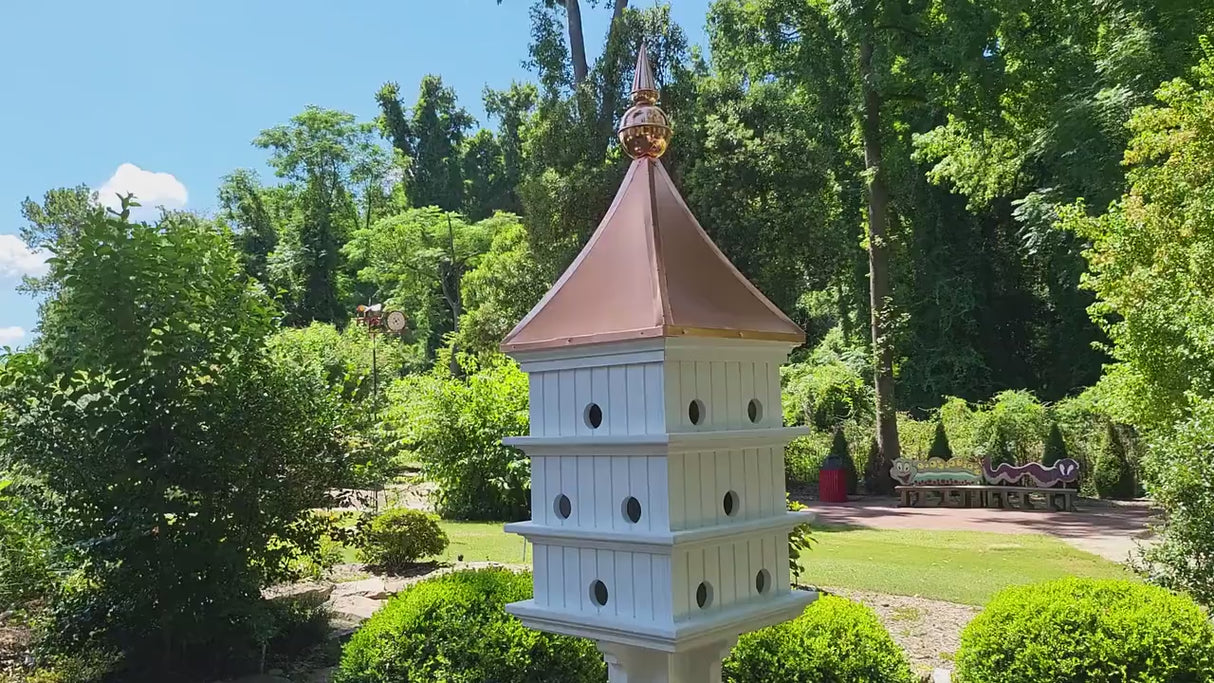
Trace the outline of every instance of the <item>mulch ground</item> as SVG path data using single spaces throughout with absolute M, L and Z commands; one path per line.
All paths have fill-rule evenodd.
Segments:
M 823 588 L 828 592 L 866 605 L 874 610 L 895 641 L 904 651 L 916 674 L 928 674 L 938 668 L 951 670 L 953 658 L 959 646 L 960 632 L 981 609 L 977 607 L 914 597 L 892 595 L 847 589 Z

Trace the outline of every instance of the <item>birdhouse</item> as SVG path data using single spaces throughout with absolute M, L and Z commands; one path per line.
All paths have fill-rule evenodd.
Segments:
M 612 683 L 721 681 L 721 664 L 740 634 L 798 616 L 816 594 L 791 590 L 787 539 L 792 528 L 808 519 L 786 510 L 783 448 L 804 430 L 783 427 L 779 368 L 805 333 L 757 290 L 715 246 L 689 210 L 660 161 L 671 133 L 643 47 L 634 78 L 631 107 L 621 120 L 620 143 L 633 160 L 611 207 L 582 251 L 545 296 L 501 344 L 530 376 L 530 435 L 505 440 L 531 457 L 532 519 L 505 527 L 533 543 L 534 599 L 506 606 L 528 627 L 595 640 L 606 658 Z

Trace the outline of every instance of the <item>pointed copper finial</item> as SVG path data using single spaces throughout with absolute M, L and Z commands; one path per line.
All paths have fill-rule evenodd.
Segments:
M 631 93 L 634 104 L 656 104 L 659 96 L 647 54 L 647 44 L 642 43 L 637 59 Z
M 633 104 L 622 117 L 619 129 L 619 139 L 626 153 L 633 159 L 644 158 L 660 158 L 667 148 L 671 137 L 671 131 L 666 115 L 657 105 L 659 94 L 648 59 L 646 46 L 642 43 L 638 56 L 631 93 Z

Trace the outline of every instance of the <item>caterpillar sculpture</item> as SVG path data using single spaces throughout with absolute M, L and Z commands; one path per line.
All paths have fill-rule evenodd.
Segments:
M 982 460 L 980 473 L 969 467 L 948 464 L 944 461 L 933 458 L 924 463 L 901 458 L 893 462 L 891 475 L 901 486 L 926 485 L 949 486 L 982 484 L 984 480 L 988 484 L 1018 484 L 1027 476 L 1038 487 L 1047 488 L 1059 483 L 1075 482 L 1079 473 L 1079 464 L 1075 459 L 1065 458 L 1048 467 L 1035 462 L 1022 465 L 1000 464 L 992 467 L 989 457 Z
M 996 466 L 992 466 L 989 458 L 983 458 L 982 463 L 983 474 L 988 484 L 1016 484 L 1026 477 L 1032 480 L 1037 487 L 1051 487 L 1058 483 L 1074 482 L 1078 477 L 1080 465 L 1076 460 L 1069 458 L 1062 459 L 1048 467 L 1036 462 L 1032 462 L 1021 465 L 1002 463 Z

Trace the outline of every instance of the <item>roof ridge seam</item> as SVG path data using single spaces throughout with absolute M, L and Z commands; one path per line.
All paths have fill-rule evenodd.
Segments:
M 669 295 L 666 270 L 663 258 L 663 246 L 661 240 L 661 231 L 658 222 L 659 213 L 657 207 L 654 166 L 662 163 L 656 159 L 647 159 L 647 166 L 649 225 L 646 226 L 648 234 L 648 242 L 652 245 L 651 252 L 651 263 L 656 282 L 656 290 L 659 319 L 655 322 L 661 326 L 674 324 L 673 315 Z

